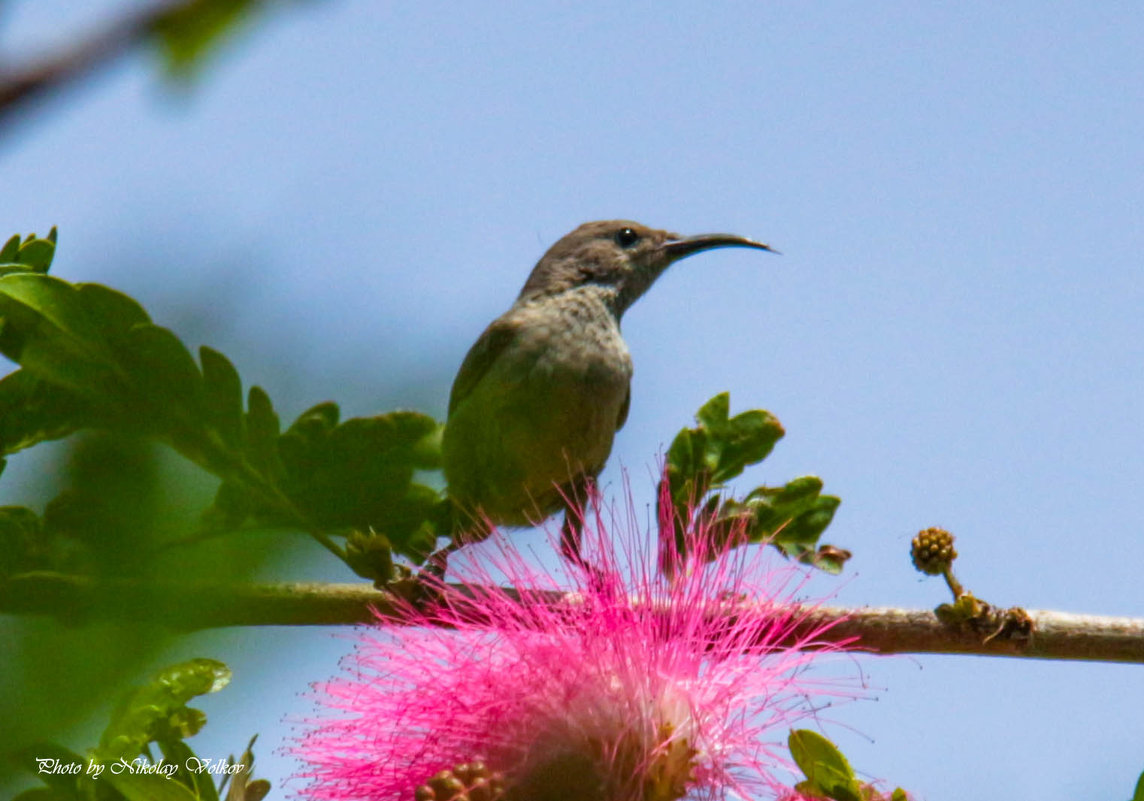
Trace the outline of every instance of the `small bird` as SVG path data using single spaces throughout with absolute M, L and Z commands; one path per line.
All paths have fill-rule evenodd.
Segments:
M 632 361 L 619 327 L 623 314 L 672 263 L 696 253 L 721 247 L 745 247 L 774 252 L 769 246 L 737 235 L 712 234 L 684 237 L 626 220 L 587 222 L 557 241 L 536 264 L 512 307 L 488 326 L 466 355 L 452 387 L 442 446 L 449 498 L 474 521 L 486 528 L 467 536 L 478 539 L 488 534 L 487 525 L 533 525 L 564 507 L 566 512 L 561 541 L 563 554 L 580 564 L 580 525 L 570 508 L 583 501 L 585 488 L 602 470 L 611 451 L 615 432 L 624 425 L 629 411 Z

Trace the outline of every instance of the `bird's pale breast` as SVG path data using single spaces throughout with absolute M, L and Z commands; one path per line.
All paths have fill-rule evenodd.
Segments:
M 474 507 L 480 506 L 495 523 L 523 524 L 557 510 L 563 501 L 558 488 L 581 474 L 596 476 L 606 463 L 628 390 L 633 365 L 616 320 L 592 293 L 568 293 L 558 303 L 522 304 L 505 315 L 518 332 L 468 397 L 455 408 L 446 428 L 445 469 L 452 497 Z

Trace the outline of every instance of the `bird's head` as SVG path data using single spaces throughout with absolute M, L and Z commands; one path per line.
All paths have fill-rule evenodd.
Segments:
M 525 301 L 555 296 L 580 287 L 599 287 L 617 318 L 639 298 L 672 263 L 695 253 L 722 247 L 745 247 L 775 252 L 769 246 L 744 237 L 728 234 L 705 234 L 687 237 L 624 220 L 587 222 L 556 242 L 537 263 L 520 293 L 519 300 Z

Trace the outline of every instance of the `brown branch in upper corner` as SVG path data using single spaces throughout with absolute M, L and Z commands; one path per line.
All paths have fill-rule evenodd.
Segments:
M 294 583 L 247 585 L 159 582 L 125 579 L 94 579 L 43 572 L 23 574 L 0 582 L 0 613 L 53 615 L 75 625 L 94 618 L 163 624 L 178 631 L 244 625 L 341 625 L 374 621 L 374 611 L 396 624 L 402 623 L 400 606 L 393 603 L 390 595 L 365 584 L 316 584 Z M 1019 641 L 955 630 L 938 620 L 932 611 L 885 608 L 848 609 L 821 607 L 809 610 L 802 626 L 811 631 L 825 623 L 833 624 L 824 638 L 833 642 L 857 640 L 851 647 L 875 654 L 932 653 L 1136 663 L 1144 665 L 1144 619 L 1089 616 L 1047 611 L 1028 611 L 1034 627 L 1031 638 Z M 576 602 L 563 594 L 553 593 L 548 602 Z
M 0 65 L 0 122 L 22 107 L 54 90 L 62 88 L 94 74 L 98 69 L 109 65 L 149 38 L 158 22 L 172 12 L 191 5 L 195 0 L 164 0 L 149 7 L 132 11 L 120 18 L 107 23 L 99 30 L 65 49 L 26 66 L 13 68 L 9 65 Z

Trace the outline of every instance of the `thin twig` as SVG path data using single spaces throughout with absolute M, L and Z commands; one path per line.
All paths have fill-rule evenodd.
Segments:
M 136 579 L 90 578 L 44 572 L 22 574 L 0 583 L 0 612 L 33 615 L 52 615 L 76 625 L 93 618 L 155 623 L 179 630 L 258 625 L 345 625 L 375 621 L 377 615 L 398 626 L 404 622 L 404 607 L 390 595 L 365 584 L 282 583 L 278 584 L 227 584 L 160 582 Z M 1081 615 L 1049 611 L 1029 611 L 1034 633 L 1025 641 L 952 630 L 928 610 L 816 607 L 806 611 L 792 639 L 827 622 L 833 625 L 818 641 L 840 642 L 857 640 L 849 646 L 875 654 L 933 653 L 1144 664 L 1144 619 Z M 553 592 L 542 599 L 551 603 L 575 603 L 575 597 Z M 749 612 L 749 601 L 737 610 L 728 608 L 727 614 Z M 530 594 L 530 602 L 537 602 L 538 596 Z
M 133 10 L 59 52 L 44 57 L 33 63 L 17 68 L 0 65 L 0 124 L 16 111 L 56 90 L 72 85 L 95 74 L 149 39 L 157 23 L 172 12 L 191 5 L 194 0 L 164 0 L 146 8 Z

